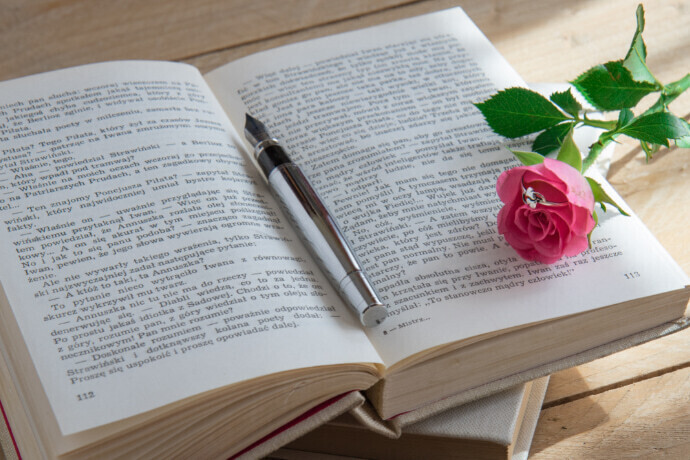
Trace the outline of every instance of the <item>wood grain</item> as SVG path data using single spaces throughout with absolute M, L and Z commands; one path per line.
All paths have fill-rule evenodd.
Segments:
M 642 459 L 657 458 L 685 459 L 690 458 L 690 413 L 690 368 L 681 370 L 576 401 L 542 411 L 530 453 L 530 460 L 566 459 L 585 459 L 589 460 L 619 458 L 638 458 Z
M 164 59 L 177 60 L 228 51 L 227 59 L 236 54 L 231 48 L 262 41 L 261 49 L 278 44 L 267 40 L 301 31 L 302 35 L 286 40 L 292 41 L 380 23 L 459 5 L 463 7 L 484 32 L 525 78 L 532 81 L 562 81 L 573 78 L 581 71 L 593 64 L 622 57 L 627 49 L 635 24 L 634 13 L 638 0 L 615 0 L 604 2 L 561 0 L 436 0 L 424 1 L 402 0 L 350 0 L 346 2 L 327 0 L 234 0 L 230 1 L 210 0 L 151 0 L 144 2 L 133 0 L 107 1 L 0 0 L 0 80 L 76 64 L 114 59 Z M 674 65 L 677 60 L 688 62 L 687 44 L 690 40 L 690 29 L 686 27 L 690 14 L 690 7 L 683 0 L 650 0 L 645 3 L 647 11 L 647 28 L 645 36 L 650 53 L 649 64 L 661 79 L 680 77 L 685 66 Z M 228 61 L 221 56 L 218 64 Z
M 0 0 L 0 80 L 85 63 L 116 59 L 163 59 L 190 62 L 205 72 L 234 59 L 256 51 L 461 5 L 499 50 L 527 81 L 563 82 L 595 64 L 623 57 L 635 27 L 634 13 L 638 0 L 593 1 L 589 0 L 349 0 L 197 0 L 193 2 L 181 0 L 118 1 L 98 0 Z M 551 406 L 542 412 L 531 453 L 532 459 L 680 458 L 690 458 L 690 330 L 553 375 L 546 401 Z M 647 165 L 636 143 L 626 140 L 617 148 L 609 176 L 609 180 L 686 272 L 690 274 L 690 154 L 667 150 Z M 660 80 L 666 82 L 680 78 L 690 70 L 690 4 L 685 0 L 646 0 L 646 38 L 649 66 Z M 673 103 L 676 113 L 690 116 L 690 93 Z
M 551 377 L 544 402 L 544 407 L 550 407 L 616 388 L 671 372 L 690 367 L 690 328 L 671 335 L 574 368 L 555 373 Z
M 244 46 L 235 46 L 189 60 L 205 72 L 229 61 L 256 51 L 294 42 L 374 25 L 460 5 L 499 50 L 527 81 L 558 82 L 570 80 L 592 65 L 624 57 L 635 29 L 635 11 L 638 0 L 616 0 L 601 2 L 558 0 L 432 0 L 416 2 L 362 15 L 345 21 L 313 27 Z M 662 81 L 681 78 L 690 61 L 685 44 L 690 43 L 690 29 L 686 27 L 690 20 L 690 7 L 683 1 L 651 0 L 645 3 L 647 10 L 647 25 L 645 36 L 649 51 L 649 64 Z
M 346 1 L 316 0 L 269 1 L 243 0 L 222 1 L 214 0 L 149 0 L 145 1 L 129 0 L 72 0 L 64 1 L 42 0 L 1 0 L 0 5 L 0 80 L 91 62 L 122 59 L 145 59 L 176 60 L 244 43 L 250 42 L 403 4 L 412 0 L 350 0 Z

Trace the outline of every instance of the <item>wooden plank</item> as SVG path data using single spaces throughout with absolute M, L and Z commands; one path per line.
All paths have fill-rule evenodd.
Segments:
M 0 4 L 0 56 L 3 62 L 0 79 L 87 62 L 110 59 L 129 58 L 179 59 L 360 16 L 359 22 L 362 26 L 454 6 L 458 3 L 451 0 L 420 1 L 404 0 L 352 0 L 345 2 L 325 0 L 235 0 L 231 1 L 209 0 L 152 0 L 145 2 L 126 0 L 112 2 L 107 0 L 69 1 L 36 0 L 29 2 L 2 0 Z M 467 0 L 461 4 L 500 50 L 526 78 L 536 81 L 564 81 L 590 65 L 621 57 L 627 48 L 634 28 L 634 11 L 638 0 L 618 0 L 606 2 L 574 2 L 562 0 Z M 686 26 L 690 13 L 681 1 L 651 0 L 645 3 L 647 10 L 647 28 L 645 35 L 650 52 L 649 65 L 662 77 L 668 74 L 681 75 L 689 58 L 683 47 L 690 39 L 690 31 Z M 377 10 L 385 14 L 369 18 Z
M 498 49 L 527 81 L 544 82 L 567 81 L 593 65 L 624 57 L 635 29 L 635 12 L 638 0 L 613 0 L 605 2 L 574 2 L 562 0 L 469 0 L 460 3 L 462 7 Z M 645 2 L 647 25 L 644 36 L 648 46 L 650 66 L 662 81 L 680 78 L 690 66 L 690 56 L 683 46 L 690 41 L 690 30 L 686 26 L 690 21 L 690 10 L 677 1 L 652 0 Z M 294 42 L 383 23 L 455 6 L 459 3 L 454 0 L 429 0 L 412 3 L 347 20 L 303 30 L 273 39 L 225 50 L 187 60 L 206 71 L 249 53 Z
M 209 0 L 150 0 L 146 1 L 128 0 L 72 0 L 56 2 L 51 0 L 17 1 L 1 0 L 0 8 L 0 80 L 91 62 L 121 59 L 148 59 L 175 60 L 319 25 L 403 4 L 413 0 L 380 0 L 373 2 L 366 0 L 334 1 L 330 0 L 235 0 L 231 1 Z
M 294 0 L 288 1 L 253 0 L 181 2 L 157 0 L 148 2 L 91 0 L 13 2 L 0 0 L 0 79 L 88 62 L 126 58 L 187 60 L 205 71 L 252 52 L 288 43 L 395 20 L 457 5 L 455 0 L 411 1 L 407 0 L 365 1 Z M 687 368 L 651 376 L 687 365 L 690 332 L 684 332 L 553 376 L 546 402 L 557 405 L 543 411 L 533 446 L 533 458 L 600 458 L 665 455 L 690 459 L 687 437 L 690 432 Z M 461 5 L 527 81 L 566 81 L 593 64 L 623 57 L 634 29 L 634 10 L 639 0 L 596 2 L 553 0 L 467 0 Z M 687 243 L 690 220 L 690 188 L 688 184 L 690 156 L 673 152 L 660 155 L 648 166 L 633 142 L 625 142 L 617 151 L 609 179 L 685 270 L 690 273 L 690 247 Z M 690 11 L 682 1 L 646 0 L 647 26 L 645 33 L 651 68 L 663 82 L 681 77 L 690 67 L 690 55 L 685 48 L 690 41 Z M 673 104 L 681 114 L 690 113 L 690 94 Z M 566 398 L 577 399 L 563 404 Z M 646 380 L 630 384 L 641 377 Z
M 549 407 L 602 392 L 683 368 L 690 367 L 690 328 L 671 335 L 574 368 L 555 373 L 551 377 L 544 402 L 544 407 Z
M 531 460 L 568 459 L 585 459 L 589 460 L 619 458 L 664 458 L 685 459 L 690 458 L 690 389 L 690 367 L 624 387 L 585 398 L 565 405 L 543 410 L 540 416 L 530 454 Z

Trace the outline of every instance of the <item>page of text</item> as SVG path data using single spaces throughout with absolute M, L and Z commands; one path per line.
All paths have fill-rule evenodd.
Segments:
M 685 277 L 636 218 L 617 217 L 615 211 L 599 218 L 603 225 L 595 231 L 591 251 L 550 266 L 523 261 L 496 232 L 496 216 L 501 205 L 494 188 L 499 173 L 519 164 L 492 133 L 472 102 L 480 102 L 501 88 L 525 84 L 459 8 L 352 33 L 298 44 L 251 56 L 207 74 L 207 80 L 234 122 L 240 124 L 245 110 L 263 120 L 305 170 L 337 218 L 390 310 L 390 316 L 382 326 L 368 331 L 387 364 L 433 346 L 492 331 L 569 314 L 685 286 Z M 577 293 L 564 299 L 562 292 Z
M 133 415 L 214 388 L 266 374 L 295 368 L 349 362 L 377 362 L 381 361 L 353 316 L 349 314 L 283 219 L 245 154 L 239 151 L 228 121 L 196 69 L 176 63 L 122 62 L 86 66 L 3 83 L 0 87 L 0 219 L 0 278 L 64 435 Z

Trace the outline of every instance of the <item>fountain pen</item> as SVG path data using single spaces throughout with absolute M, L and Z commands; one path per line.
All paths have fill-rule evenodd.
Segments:
M 259 168 L 284 213 L 324 273 L 346 304 L 356 315 L 365 327 L 372 327 L 382 323 L 388 313 L 373 286 L 369 281 L 346 240 L 340 231 L 336 222 L 327 209 L 298 166 L 293 162 L 277 140 L 271 137 L 266 128 L 260 121 L 247 114 L 244 132 L 246 138 L 253 147 L 254 157 Z

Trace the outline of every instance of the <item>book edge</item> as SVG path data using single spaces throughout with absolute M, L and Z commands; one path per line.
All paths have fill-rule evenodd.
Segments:
M 450 407 L 458 406 L 507 389 L 522 383 L 549 375 L 561 370 L 577 366 L 650 341 L 682 330 L 690 326 L 690 316 L 686 311 L 687 316 L 683 316 L 676 320 L 659 325 L 584 351 L 576 353 L 555 361 L 549 362 L 459 393 L 412 411 L 395 416 L 388 421 L 398 429 L 410 424 L 430 417 Z
M 282 427 L 276 430 L 230 458 L 230 460 L 247 460 L 265 457 L 285 445 L 342 414 L 362 405 L 365 397 L 358 391 L 353 391 L 334 398 L 318 405 Z
M 527 460 L 528 456 L 547 389 L 550 376 L 546 376 L 534 381 L 529 395 L 526 409 L 518 433 L 517 438 L 512 448 L 512 460 Z

